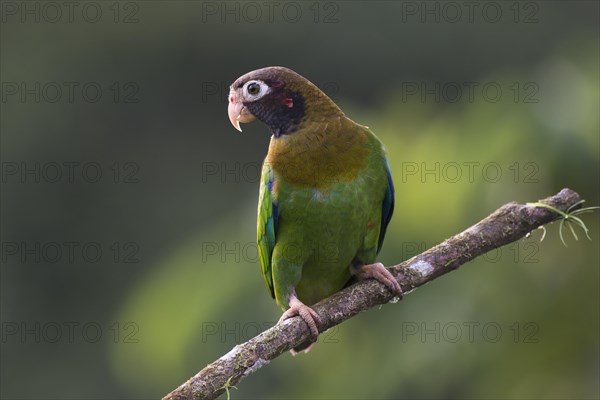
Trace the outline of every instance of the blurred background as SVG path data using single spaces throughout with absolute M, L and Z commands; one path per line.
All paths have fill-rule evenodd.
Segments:
M 592 205 L 599 205 L 599 2 L 584 1 L 510 2 L 299 1 L 291 2 L 139 1 L 55 2 L 1 2 L 1 322 L 1 397 L 8 399 L 141 399 L 161 397 L 231 348 L 273 325 L 281 313 L 263 284 L 254 239 L 259 170 L 270 139 L 266 126 L 249 123 L 239 135 L 227 120 L 226 99 L 229 84 L 248 71 L 270 65 L 286 65 L 316 83 L 354 120 L 371 128 L 387 146 L 396 188 L 396 209 L 380 258 L 387 266 L 407 259 L 472 225 L 508 201 L 532 202 L 570 186 Z M 410 294 L 402 302 L 365 313 L 323 334 L 311 353 L 294 358 L 286 354 L 240 383 L 231 395 L 237 399 L 556 398 L 599 398 L 599 213 L 585 215 L 591 241 L 579 229 L 577 242 L 568 230 L 561 244 L 558 224 L 549 225 L 543 242 L 540 233 L 493 252 Z

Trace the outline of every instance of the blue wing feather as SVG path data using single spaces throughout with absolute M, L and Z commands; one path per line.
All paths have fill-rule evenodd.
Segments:
M 385 160 L 386 171 L 387 175 L 387 188 L 383 202 L 382 207 L 382 215 L 380 231 L 378 242 L 378 246 L 377 250 L 378 254 L 383 244 L 384 239 L 386 231 L 393 214 L 395 200 L 394 187 L 390 169 L 389 164 L 387 160 Z

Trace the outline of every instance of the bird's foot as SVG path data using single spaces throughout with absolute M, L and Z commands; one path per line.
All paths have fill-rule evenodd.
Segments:
M 305 341 L 289 352 L 294 356 L 302 352 L 308 353 L 314 344 L 319 333 L 317 326 L 317 323 L 321 324 L 321 319 L 317 313 L 311 308 L 303 303 L 294 295 L 291 295 L 288 303 L 289 309 L 285 311 L 278 321 L 280 323 L 294 316 L 300 316 L 305 321 L 309 328 L 311 333 L 312 339 Z
M 403 295 L 401 287 L 389 270 L 381 263 L 373 263 L 375 264 L 364 265 L 355 267 L 355 273 L 360 280 L 372 278 L 378 281 L 386 286 L 390 291 L 401 299 Z
M 319 333 L 317 326 L 317 323 L 321 324 L 321 320 L 318 314 L 311 308 L 303 303 L 295 296 L 291 296 L 289 302 L 289 309 L 287 309 L 279 319 L 278 324 L 292 317 L 296 316 L 300 316 L 307 324 L 313 337 L 317 337 Z

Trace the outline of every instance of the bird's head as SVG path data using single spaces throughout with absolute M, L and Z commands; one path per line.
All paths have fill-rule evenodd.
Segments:
M 333 101 L 312 83 L 292 70 L 282 67 L 267 67 L 250 72 L 238 78 L 230 87 L 228 113 L 232 125 L 241 132 L 240 123 L 246 123 L 257 119 L 268 125 L 275 137 L 290 134 L 298 131 L 306 120 L 317 120 L 344 115 Z

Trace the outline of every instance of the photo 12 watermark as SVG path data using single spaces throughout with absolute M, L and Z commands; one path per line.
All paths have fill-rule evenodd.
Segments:
M 49 104 L 74 104 L 85 103 L 89 104 L 104 103 L 127 104 L 135 104 L 140 102 L 139 94 L 140 86 L 136 81 L 127 81 L 123 82 L 117 81 L 106 82 L 88 81 L 50 81 L 46 82 L 38 81 L 2 81 L 0 93 L 2 103 L 38 104 L 42 103 Z
M 117 264 L 134 264 L 140 262 L 140 246 L 137 242 L 133 241 L 103 243 L 98 241 L 50 241 L 46 242 L 36 241 L 1 241 L 0 246 L 0 258 L 3 264 L 58 264 L 62 265 L 87 264 L 94 264 L 102 262 L 107 262 Z
M 259 245 L 256 241 L 238 242 L 224 242 L 206 241 L 201 244 L 201 262 L 204 264 L 212 262 L 237 264 L 242 263 L 257 263 L 260 261 L 259 254 Z M 314 248 L 303 248 L 302 243 L 291 242 L 283 244 L 278 244 L 277 252 L 282 259 L 292 261 L 304 258 L 309 253 L 312 259 L 323 264 L 339 262 L 340 256 L 340 245 L 336 242 L 328 242 L 320 243 Z M 276 245 L 274 242 L 268 246 L 272 248 Z
M 117 321 L 107 324 L 94 321 L 6 321 L 1 323 L 1 343 L 6 344 L 15 343 L 26 344 L 40 343 L 55 344 L 76 344 L 80 343 L 93 344 L 104 342 L 119 344 L 132 344 L 139 343 L 139 336 L 140 326 L 135 322 L 129 321 L 121 322 Z
M 535 264 L 539 263 L 540 247 L 539 241 L 528 238 L 516 241 L 489 251 L 481 256 L 481 259 L 488 263 Z M 439 244 L 440 243 L 431 243 L 412 241 L 403 241 L 399 243 L 395 242 L 387 243 L 386 247 L 390 247 L 401 250 L 401 260 L 407 260 L 418 255 Z M 446 260 L 444 254 L 439 255 L 444 261 Z M 437 261 L 434 256 L 433 262 Z
M 507 101 L 515 103 L 537 103 L 540 101 L 539 96 L 540 89 L 539 84 L 533 81 L 514 81 L 510 82 L 488 81 L 464 81 L 460 82 L 456 81 L 445 82 L 437 81 L 433 82 L 421 81 L 403 81 L 400 83 L 401 97 L 401 101 L 405 103 L 409 102 L 432 103 L 473 103 L 477 102 L 494 103 L 498 103 L 502 101 Z
M 517 184 L 521 183 L 525 184 L 540 183 L 540 168 L 537 162 L 531 161 L 514 161 L 509 163 L 492 161 L 483 162 L 479 161 L 463 161 L 435 162 L 402 161 L 400 167 L 401 174 L 398 180 L 402 183 L 416 182 L 423 183 L 481 183 L 497 183 L 503 180 Z
M 422 183 L 497 183 L 503 181 L 511 182 L 517 184 L 526 184 L 539 183 L 541 179 L 539 165 L 536 161 L 518 160 L 507 162 L 466 160 L 462 161 L 417 161 L 407 160 L 400 163 L 399 174 L 392 173 L 394 182 L 403 183 L 417 182 Z M 200 171 L 200 182 L 204 184 L 208 183 L 233 184 L 246 183 L 257 184 L 261 182 L 264 162 L 226 162 L 206 161 L 201 164 Z M 302 177 L 310 176 L 316 181 L 334 184 L 338 182 L 335 177 L 336 164 L 325 162 L 322 166 L 316 167 L 293 161 L 289 162 L 266 163 L 266 165 L 289 177 Z
M 102 163 L 94 161 L 48 161 L 44 162 L 32 161 L 7 161 L 0 163 L 0 180 L 2 184 L 91 184 L 102 183 L 125 184 L 135 184 L 140 182 L 139 172 L 141 166 L 135 161 L 117 161 L 106 163 Z
M 129 1 L 1 1 L 0 6 L 1 23 L 40 24 L 74 24 L 78 23 L 95 24 L 102 22 L 107 22 L 127 24 L 140 23 L 140 3 Z
M 540 22 L 540 16 L 541 2 L 523 1 L 400 1 L 400 19 L 401 23 L 440 24 L 456 24 L 460 23 L 473 24 L 481 23 L 494 24 L 504 23 L 525 24 L 536 24 Z
M 476 321 L 468 321 L 458 322 L 454 321 L 446 322 L 404 321 L 401 325 L 401 343 L 407 343 L 411 342 L 430 343 L 498 343 L 502 341 L 506 342 L 532 344 L 539 343 L 540 340 L 539 335 L 540 327 L 537 323 L 529 321 L 525 322 L 521 322 L 517 321 L 509 323 L 504 323 L 493 321 L 482 322 Z
M 255 264 L 260 262 L 259 251 L 259 244 L 255 241 L 238 242 L 212 241 L 206 241 L 201 244 L 201 263 L 205 264 L 209 263 L 238 264 L 242 263 Z M 482 260 L 488 263 L 499 263 L 532 264 L 539 263 L 540 245 L 537 240 L 529 238 L 510 243 L 502 247 L 494 249 L 482 255 Z M 280 244 L 274 243 L 270 244 L 265 243 L 270 249 L 278 245 L 277 253 L 284 259 L 291 261 L 301 259 L 308 253 L 314 259 L 321 263 L 336 263 L 340 261 L 340 251 L 343 247 L 343 243 L 333 242 L 318 243 L 316 248 L 304 248 L 301 243 L 290 243 Z M 431 248 L 435 247 L 438 243 L 430 243 L 414 241 L 403 241 L 399 242 L 389 242 L 385 247 L 401 254 L 398 261 L 407 260 L 422 253 Z M 446 263 L 445 254 L 440 254 L 441 260 Z M 435 263 L 437 259 L 430 260 Z
M 293 24 L 301 22 L 308 22 L 318 24 L 334 24 L 340 22 L 340 2 L 326 1 L 287 1 L 283 2 L 277 1 L 202 1 L 201 23 L 217 23 L 224 24 L 233 23 L 237 24 L 244 23 L 249 24 L 266 23 L 270 24 L 281 23 Z

